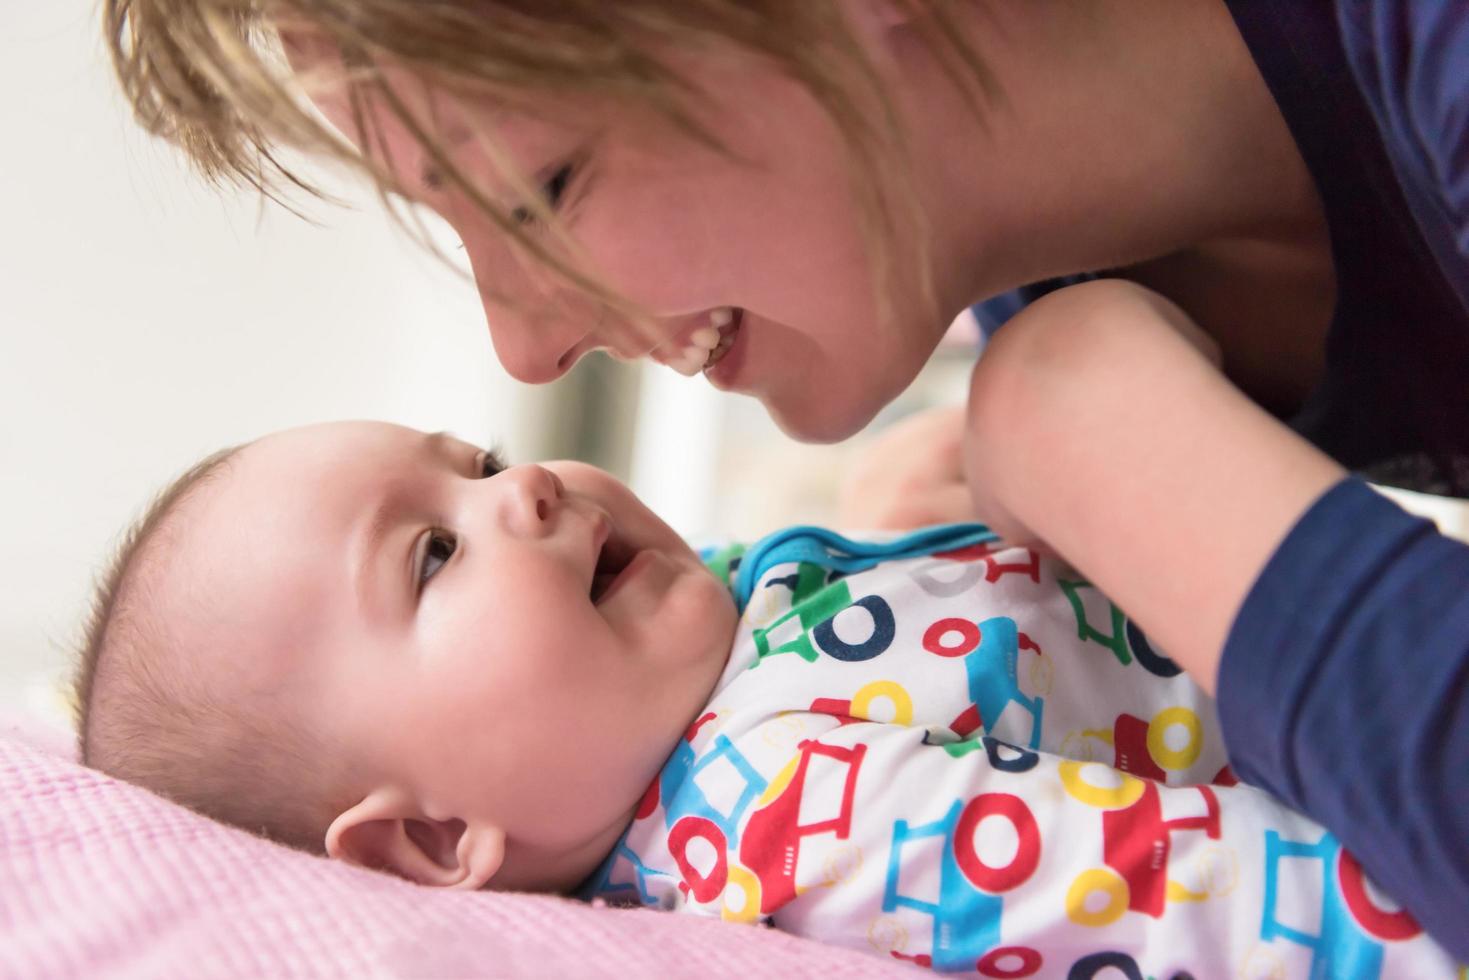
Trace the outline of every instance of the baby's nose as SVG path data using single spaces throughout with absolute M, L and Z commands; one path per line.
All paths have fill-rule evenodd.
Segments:
M 554 523 L 564 492 L 564 486 L 555 474 L 537 464 L 525 464 L 512 467 L 492 479 L 490 483 L 499 483 L 498 489 L 503 494 L 500 511 L 502 519 L 513 533 L 529 537 L 537 537 L 549 532 Z

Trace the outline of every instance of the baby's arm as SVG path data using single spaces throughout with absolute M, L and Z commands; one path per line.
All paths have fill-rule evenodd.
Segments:
M 924 410 L 897 421 L 872 437 L 857 450 L 840 487 L 835 526 L 850 530 L 908 530 L 929 525 L 976 521 L 962 465 L 962 446 L 966 422 L 964 405 L 953 405 Z
M 1028 306 L 1001 330 L 981 358 L 972 378 L 964 461 L 979 517 L 1013 540 L 1041 540 L 1072 563 L 1134 618 L 1205 689 L 1213 693 L 1221 650 L 1236 613 L 1263 566 L 1299 516 L 1344 474 L 1338 465 L 1249 401 L 1224 377 L 1210 357 L 1212 345 L 1174 304 L 1153 293 L 1123 281 L 1099 281 L 1057 291 Z

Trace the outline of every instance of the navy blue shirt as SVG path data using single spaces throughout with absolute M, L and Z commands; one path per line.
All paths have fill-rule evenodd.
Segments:
M 1321 382 L 1290 419 L 1290 426 L 1347 467 L 1386 484 L 1469 497 L 1469 253 L 1469 129 L 1464 120 L 1468 53 L 1462 36 L 1467 6 L 1460 0 L 1342 4 L 1345 35 L 1329 5 L 1289 0 L 1234 0 L 1229 4 L 1238 28 L 1278 105 L 1320 194 L 1330 237 L 1338 289 Z M 973 307 L 987 335 L 1032 299 L 1061 286 L 1093 277 L 1083 274 L 1022 287 Z M 1409 42 L 1437 52 L 1432 70 L 1402 63 Z M 1389 52 L 1396 61 L 1388 71 L 1378 52 Z M 1365 98 L 1356 77 L 1372 79 Z M 1395 121 L 1379 130 L 1375 114 Z
M 1219 702 L 1223 728 L 1236 771 L 1332 829 L 1370 874 L 1455 956 L 1469 962 L 1469 547 L 1441 535 L 1354 479 L 1347 479 L 1317 500 L 1280 545 L 1238 613 L 1220 663 Z M 1325 378 L 1290 424 L 1345 465 L 1387 483 L 1469 495 L 1469 4 L 1461 0 L 1338 0 L 1334 6 L 1307 0 L 1230 0 L 1233 17 L 1280 109 L 1320 192 L 1330 233 L 1339 293 L 1327 340 Z M 991 331 L 1024 303 L 1059 284 L 1047 282 L 977 306 L 981 325 Z
M 1219 702 L 1223 729 L 1237 773 L 1332 828 L 1372 876 L 1457 958 L 1469 962 L 1469 547 L 1444 537 L 1355 480 L 1345 480 L 1315 503 L 1280 544 L 1238 613 L 1220 663 Z M 1367 386 L 1354 390 L 1368 410 L 1323 420 L 1326 446 L 1348 445 L 1343 461 L 1354 466 L 1362 447 L 1376 452 L 1423 451 L 1435 457 L 1442 479 L 1462 495 L 1465 475 L 1458 456 L 1469 439 L 1469 317 L 1469 8 L 1462 0 L 1338 0 L 1334 25 L 1315 3 L 1236 3 L 1235 16 L 1266 76 L 1347 61 L 1360 88 L 1322 106 L 1327 115 L 1361 92 L 1396 186 L 1364 147 L 1355 162 L 1370 177 L 1354 215 L 1385 238 L 1385 259 L 1369 290 L 1343 273 L 1338 220 L 1331 220 L 1341 293 L 1329 345 L 1360 343 L 1367 358 L 1345 358 L 1366 379 L 1385 375 L 1399 403 L 1384 401 Z M 1343 426 L 1370 423 L 1370 413 L 1397 417 L 1357 444 Z M 1354 317 L 1376 327 L 1376 337 L 1341 336 Z M 1359 233 L 1361 258 L 1370 257 L 1374 240 Z M 1275 45 L 1265 52 L 1272 29 L 1280 30 Z M 1286 85 L 1271 82 L 1278 102 Z

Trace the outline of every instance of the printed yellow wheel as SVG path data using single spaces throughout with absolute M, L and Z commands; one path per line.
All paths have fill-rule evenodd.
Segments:
M 1279 953 L 1262 945 L 1256 945 L 1246 957 L 1239 970 L 1240 980 L 1286 980 L 1287 974 L 1285 964 Z
M 833 847 L 824 857 L 822 863 L 822 886 L 835 886 L 856 876 L 862 865 L 862 851 L 856 844 L 844 844 Z
M 789 785 L 800 763 L 801 755 L 798 753 L 790 758 L 787 763 L 771 782 L 755 803 L 757 807 L 764 807 L 777 798 Z
M 806 734 L 804 721 L 801 715 L 793 713 L 783 713 L 762 726 L 761 736 L 765 744 L 777 749 L 795 751 L 798 743 Z
M 1130 897 L 1130 890 L 1125 880 L 1111 868 L 1102 867 L 1087 870 L 1078 875 L 1068 890 L 1066 897 L 1066 908 L 1068 919 L 1079 925 L 1096 928 L 1107 926 L 1119 919 L 1127 909 Z M 1104 904 L 1098 907 L 1090 900 L 1097 895 L 1103 896 Z
M 1218 844 L 1207 846 L 1176 868 L 1169 868 L 1178 872 L 1179 878 L 1168 878 L 1166 888 L 1167 902 L 1198 902 L 1230 894 L 1238 884 L 1239 870 L 1237 857 L 1232 849 Z
M 1149 754 L 1159 767 L 1171 771 L 1185 770 L 1199 759 L 1203 745 L 1203 734 L 1202 725 L 1197 715 L 1187 707 L 1177 706 L 1160 711 L 1149 723 L 1146 739 Z M 1189 741 L 1181 748 L 1176 750 L 1170 747 L 1167 740 L 1168 731 L 1175 726 L 1182 726 L 1187 732 Z
M 1055 669 L 1053 660 L 1045 657 L 1037 657 L 1032 660 L 1028 670 L 1028 674 L 1034 693 L 1041 696 L 1049 695 L 1053 686 Z
M 738 922 L 746 924 L 756 922 L 760 917 L 761 889 L 759 880 L 753 873 L 739 865 L 731 863 L 728 868 L 728 876 L 722 895 L 721 918 L 726 921 Z
M 1061 742 L 1058 754 L 1068 759 L 1086 762 L 1098 762 L 1109 761 L 1115 757 L 1114 740 L 1113 734 L 1110 730 L 1096 729 L 1070 731 Z
M 782 600 L 776 596 L 780 589 L 765 589 L 757 592 L 752 598 L 743 617 L 744 623 L 755 628 L 767 628 L 784 611 Z
M 867 932 L 868 943 L 878 952 L 884 954 L 901 953 L 906 949 L 909 937 L 908 931 L 900 919 L 891 915 L 882 915 L 872 921 Z
M 1195 891 L 1190 889 L 1182 883 L 1173 879 L 1168 879 L 1166 883 L 1165 896 L 1167 902 L 1175 903 L 1194 902 L 1202 902 L 1210 896 L 1207 891 Z
M 1116 769 L 1097 763 L 1085 763 L 1069 760 L 1059 764 L 1058 771 L 1064 788 L 1069 795 L 1087 805 L 1103 809 L 1124 809 L 1136 803 L 1145 791 L 1145 784 L 1142 780 Z M 1102 774 L 1115 785 L 1101 785 L 1087 778 L 1086 773 Z
M 880 698 L 886 698 L 893 705 L 893 717 L 885 722 L 905 726 L 912 724 L 913 712 L 913 704 L 910 696 L 904 687 L 892 680 L 879 680 L 868 683 L 858 690 L 851 700 L 851 713 L 855 717 L 867 720 L 880 720 L 872 718 L 871 709 L 872 703 Z
M 1220 897 L 1230 893 L 1238 886 L 1239 876 L 1239 862 L 1235 851 L 1223 844 L 1206 846 L 1188 865 L 1199 878 L 1205 892 L 1211 897 Z

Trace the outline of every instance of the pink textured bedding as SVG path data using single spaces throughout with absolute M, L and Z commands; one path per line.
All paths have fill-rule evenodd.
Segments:
M 409 976 L 576 977 L 592 975 L 660 977 L 920 977 L 927 972 L 850 950 L 824 946 L 774 931 L 638 910 L 597 909 L 567 900 L 541 896 L 437 891 L 295 852 L 212 822 L 136 788 L 120 783 L 63 759 L 64 743 L 25 736 L 12 726 L 0 725 L 0 977 L 164 977 Z

